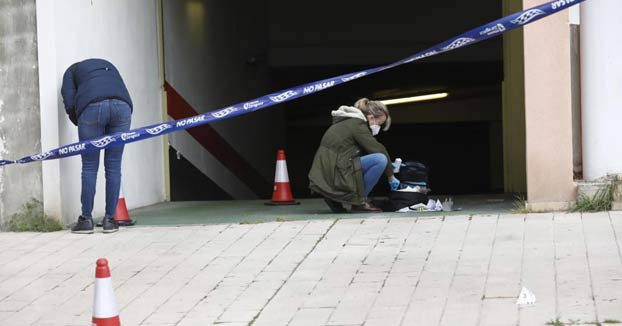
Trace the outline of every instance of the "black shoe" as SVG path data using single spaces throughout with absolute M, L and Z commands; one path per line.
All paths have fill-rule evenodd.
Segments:
M 333 213 L 344 213 L 348 212 L 346 210 L 341 203 L 338 202 L 327 198 L 324 198 L 324 200 L 329 207 Z
M 90 234 L 94 233 L 94 226 L 92 218 L 90 218 L 79 216 L 77 223 L 71 228 L 71 232 L 73 233 L 82 234 Z
M 102 221 L 103 233 L 110 233 L 117 232 L 119 228 L 118 227 L 117 223 L 112 219 L 105 217 L 104 218 Z

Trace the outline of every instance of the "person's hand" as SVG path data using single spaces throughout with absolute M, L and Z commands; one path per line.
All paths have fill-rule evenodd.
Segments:
M 392 191 L 396 191 L 398 188 L 400 184 L 400 181 L 396 178 L 394 176 L 390 178 L 389 179 L 389 183 Z

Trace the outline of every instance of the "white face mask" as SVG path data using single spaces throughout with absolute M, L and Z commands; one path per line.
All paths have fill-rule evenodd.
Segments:
M 370 126 L 372 133 L 373 136 L 379 135 L 378 134 L 381 128 L 379 125 L 375 125 L 375 124 Z
M 376 120 L 374 116 L 374 124 L 370 125 L 370 128 L 372 132 L 373 137 L 374 136 L 378 135 L 379 132 L 381 128 L 379 125 L 375 124 Z

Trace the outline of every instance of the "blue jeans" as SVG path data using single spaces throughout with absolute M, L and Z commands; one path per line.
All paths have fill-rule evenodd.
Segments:
M 377 183 L 380 177 L 383 173 L 386 167 L 387 163 L 387 159 L 385 155 L 380 153 L 374 153 L 360 157 L 365 191 L 365 197 L 367 198 L 369 194 Z
M 131 122 L 131 109 L 127 103 L 119 100 L 111 99 L 90 104 L 84 109 L 78 119 L 78 131 L 80 141 L 88 140 L 106 135 L 129 130 Z M 121 182 L 121 162 L 124 146 L 120 145 L 106 149 L 104 158 L 106 185 L 106 194 L 105 217 L 112 218 L 118 201 Z M 96 188 L 96 182 L 100 159 L 100 151 L 82 154 L 82 188 L 81 193 L 82 217 L 92 218 L 92 213 Z

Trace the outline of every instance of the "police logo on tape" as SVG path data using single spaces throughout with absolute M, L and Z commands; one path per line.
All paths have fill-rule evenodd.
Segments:
M 464 46 L 475 41 L 475 39 L 471 38 L 463 37 L 453 41 L 452 43 L 442 48 L 445 50 L 451 50 L 459 48 Z
M 36 161 L 44 160 L 52 156 L 54 154 L 50 151 L 49 151 L 47 152 L 46 152 L 38 154 L 31 156 L 30 155 L 31 160 Z M 22 161 L 21 159 L 20 161 Z
M 499 23 L 494 26 L 489 27 L 483 30 L 478 34 L 483 35 L 491 36 L 506 31 L 506 29 L 504 25 Z
M 538 16 L 547 14 L 545 12 L 539 9 L 532 9 L 525 12 L 515 19 L 510 21 L 514 24 L 521 25 L 523 25 L 531 21 Z
M 277 103 L 282 102 L 298 94 L 298 93 L 292 90 L 290 90 L 285 92 L 284 92 L 275 96 L 271 96 L 270 98 L 272 101 Z
M 131 140 L 139 137 L 140 135 L 139 133 L 135 132 L 130 132 L 126 133 L 122 133 L 121 135 L 121 139 L 124 141 Z
M 265 103 L 262 101 L 257 100 L 253 101 L 247 102 L 243 104 L 243 109 L 246 110 L 256 108 L 261 106 Z
M 116 141 L 114 137 L 108 136 L 106 136 L 102 138 L 91 142 L 92 145 L 99 148 L 102 148 L 115 141 Z
M 235 107 L 228 107 L 226 108 L 216 112 L 211 113 L 213 117 L 218 118 L 222 118 L 234 112 L 235 112 L 239 110 Z
M 148 133 L 152 135 L 157 135 L 170 128 L 171 128 L 171 125 L 166 123 L 164 123 L 152 128 L 146 129 L 144 130 Z

